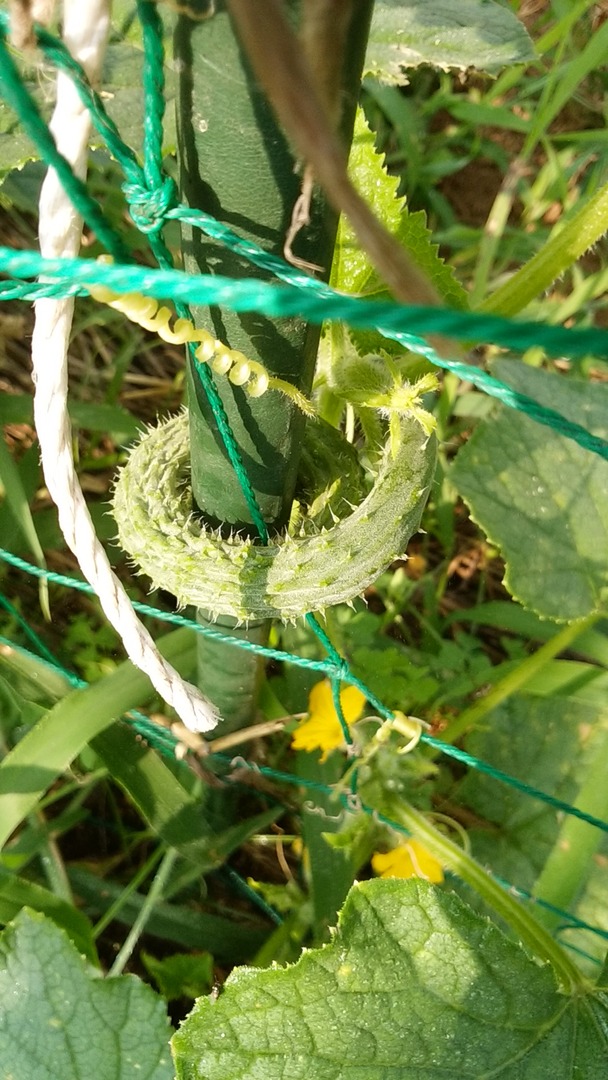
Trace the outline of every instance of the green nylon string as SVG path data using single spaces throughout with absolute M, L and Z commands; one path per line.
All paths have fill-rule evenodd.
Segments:
M 511 388 L 478 368 L 438 357 L 422 340 L 396 329 L 399 325 L 413 327 L 425 333 L 444 334 L 465 339 L 478 338 L 525 349 L 534 342 L 557 355 L 588 355 L 592 338 L 601 355 L 608 355 L 608 332 L 590 329 L 570 330 L 537 323 L 517 323 L 493 317 L 438 308 L 414 307 L 390 303 L 376 303 L 334 293 L 330 296 L 310 295 L 297 288 L 271 285 L 253 280 L 237 281 L 212 275 L 187 275 L 177 270 L 154 270 L 137 266 L 106 265 L 82 259 L 45 259 L 32 252 L 18 252 L 0 246 L 0 271 L 18 278 L 43 276 L 68 285 L 102 284 L 119 293 L 139 292 L 160 299 L 168 296 L 177 301 L 223 306 L 239 312 L 254 311 L 276 319 L 297 315 L 319 324 L 327 320 L 341 320 L 356 326 L 372 328 L 412 348 L 412 340 L 420 343 L 414 348 L 440 366 L 471 382 L 506 405 L 519 410 L 603 458 L 608 460 L 608 442 Z
M 263 767 L 239 757 L 238 762 L 250 770 L 258 772 L 272 779 L 306 788 L 312 792 L 340 799 L 344 808 L 350 813 L 360 810 L 403 835 L 410 835 L 403 826 L 380 814 L 366 804 L 353 800 L 352 796 L 337 792 L 331 786 L 290 774 L 283 773 L 268 767 Z M 539 898 L 524 889 L 509 882 L 490 871 L 492 877 L 505 889 L 519 898 L 546 909 L 564 918 L 565 924 L 555 932 L 565 929 L 582 929 L 608 940 L 608 931 L 590 924 L 575 915 Z M 173 733 L 160 727 L 144 715 L 133 710 L 125 718 L 147 741 L 164 755 L 174 759 L 177 740 Z M 60 663 L 37 659 L 48 668 L 72 681 L 75 678 L 80 688 L 89 684 L 72 676 Z M 34 655 L 0 636 L 0 643 L 28 657 Z M 235 759 L 222 754 L 212 754 L 211 759 L 230 765 Z M 282 921 L 273 908 L 265 912 L 277 923 Z M 232 868 L 226 868 L 230 879 L 234 880 Z M 132 720 L 136 715 L 138 723 Z M 47 653 L 46 646 L 40 642 Z M 3 599 L 0 593 L 0 604 Z M 31 631 L 34 638 L 38 637 Z
M 165 108 L 164 48 L 162 42 L 162 25 L 156 4 L 150 4 L 148 0 L 137 0 L 137 9 L 142 28 L 144 52 L 143 84 L 144 88 L 144 140 L 143 144 L 144 172 L 148 187 L 153 190 L 162 187 L 165 179 L 162 166 L 163 154 L 163 123 Z
M 131 215 L 138 228 L 147 233 L 151 249 L 161 269 L 173 269 L 173 259 L 161 236 L 167 209 L 175 201 L 176 191 L 174 182 L 163 174 L 163 122 L 165 105 L 164 92 L 164 49 L 162 39 L 162 23 L 156 6 L 147 0 L 138 0 L 138 11 L 142 25 L 144 48 L 144 165 L 145 189 L 132 184 L 122 186 L 129 201 Z M 242 491 L 252 519 L 262 543 L 268 543 L 268 532 L 250 479 L 245 467 L 222 401 L 214 381 L 210 368 L 197 362 L 195 345 L 189 342 L 187 349 L 189 360 L 207 397 L 226 451 Z M 193 322 L 189 307 L 179 300 L 175 305 L 178 316 Z M 155 201 L 157 193 L 161 197 Z
M 343 737 L 347 746 L 352 746 L 353 740 L 348 725 L 344 716 L 340 695 L 342 680 L 350 673 L 348 664 L 335 649 L 328 636 L 312 613 L 306 616 L 306 622 L 326 650 L 330 662 L 334 667 L 334 671 L 330 676 L 330 682 L 334 708 L 339 721 Z
M 61 42 L 39 29 L 38 42 L 48 58 L 72 77 L 100 135 L 123 168 L 127 181 L 123 187 L 136 226 L 147 234 L 161 270 L 155 273 L 156 282 L 129 284 L 111 283 L 112 273 L 103 273 L 101 282 L 118 291 L 136 291 L 174 299 L 179 314 L 189 318 L 186 300 L 223 304 L 238 311 L 255 310 L 275 318 L 303 315 L 314 323 L 337 318 L 356 326 L 371 326 L 514 407 L 561 432 L 592 451 L 608 458 L 608 444 L 468 364 L 441 359 L 419 334 L 439 333 L 463 340 L 482 339 L 519 350 L 538 344 L 552 355 L 608 355 L 608 333 L 594 330 L 568 331 L 542 324 L 522 323 L 442 309 L 408 308 L 401 305 L 371 304 L 339 294 L 250 243 L 201 212 L 175 206 L 175 184 L 162 171 L 162 126 L 164 110 L 164 61 L 160 19 L 154 6 L 138 0 L 146 59 L 144 67 L 144 170 L 120 136 L 79 65 L 73 60 Z M 213 279 L 216 290 L 203 275 L 193 280 L 207 290 L 203 298 L 177 277 L 160 233 L 166 220 L 184 220 L 210 234 L 289 285 L 286 290 L 258 283 Z M 55 168 L 76 208 L 116 259 L 129 260 L 128 252 L 82 184 L 58 152 L 4 45 L 0 40 L 0 85 L 46 163 Z M 351 737 L 342 712 L 339 694 L 342 681 L 357 685 L 384 718 L 393 716 L 350 671 L 312 614 L 306 619 L 328 652 L 328 661 L 311 661 L 249 643 L 143 605 L 134 606 L 169 621 L 176 621 L 240 647 L 325 672 L 330 678 L 335 707 L 347 742 Z M 608 825 L 424 733 L 423 741 L 458 760 L 556 808 L 608 831 Z M 86 293 L 79 285 L 89 279 L 84 272 L 67 282 L 26 288 L 15 282 L 1 283 L 0 298 L 41 296 Z M 175 746 L 174 738 L 139 713 L 134 721 L 143 735 L 154 739 L 163 753 Z M 249 483 L 229 426 L 225 419 L 225 443 L 247 499 Z M 6 249 L 0 249 L 0 267 L 18 277 L 49 272 L 48 260 L 40 260 L 41 268 L 26 274 Z M 223 408 L 212 380 L 197 365 L 197 371 L 211 383 L 207 390 L 220 427 Z M 40 575 L 91 592 L 85 584 L 45 571 Z M 267 535 L 252 490 L 253 516 L 263 540 Z M 154 292 L 163 272 L 173 276 L 166 293 Z M 260 767 L 259 772 L 293 783 L 303 780 Z M 565 912 L 555 909 L 570 925 L 584 925 Z M 0 35 L 4 34 L 8 19 L 0 14 Z M 75 676 L 65 673 L 73 685 L 86 685 Z M 38 570 L 21 561 L 23 569 Z M 128 267 L 114 267 L 124 275 Z M 15 608 L 11 613 L 24 623 Z M 387 820 L 390 827 L 405 831 Z
M 519 886 L 515 886 L 498 875 L 492 872 L 492 876 L 506 891 L 510 891 L 516 896 L 529 902 L 533 905 L 542 908 L 566 919 L 566 925 L 556 928 L 555 934 L 565 929 L 585 929 L 608 941 L 608 931 L 590 924 L 571 913 L 567 913 L 553 904 L 533 894 Z
M 272 649 L 201 626 L 192 620 L 133 601 L 135 610 L 164 622 L 187 627 L 198 633 L 217 638 L 227 644 L 312 670 L 321 671 L 329 677 L 357 686 L 380 716 L 389 720 L 394 719 L 393 714 L 362 681 L 352 674 L 346 661 L 337 654 L 327 639 L 332 655 L 338 660 L 314 661 L 284 651 Z M 573 816 L 608 833 L 608 823 L 521 781 L 458 748 L 445 743 L 423 732 L 421 736 L 422 741 L 440 752 L 493 779 L 568 815 Z M 36 577 L 43 577 L 51 581 L 95 596 L 94 591 L 88 583 L 35 566 L 0 548 L 0 559 Z
M 446 308 L 413 306 L 389 302 L 375 302 L 330 291 L 319 295 L 291 286 L 277 286 L 254 279 L 235 280 L 217 275 L 190 275 L 178 270 L 161 271 L 139 266 L 104 265 L 87 259 L 45 259 L 33 252 L 19 252 L 0 246 L 0 257 L 3 273 L 22 279 L 35 278 L 42 274 L 67 285 L 104 285 L 119 293 L 139 292 L 157 298 L 228 307 L 237 312 L 255 311 L 272 318 L 290 318 L 298 314 L 312 322 L 343 321 L 355 327 L 376 329 L 386 337 L 418 341 L 417 334 L 443 334 L 465 341 L 470 339 L 489 342 L 519 351 L 538 345 L 550 355 L 578 357 L 592 354 L 608 358 L 608 331 L 591 328 L 568 329 L 531 321 L 518 322 L 480 313 L 458 311 Z M 479 369 L 460 363 L 467 376 L 480 374 Z M 437 358 L 437 362 L 455 367 L 454 363 Z
M 51 666 L 58 666 L 56 659 L 39 636 L 33 629 L 13 604 L 0 591 L 0 605 L 15 621 L 19 626 L 26 637 L 36 650 L 39 656 Z M 68 677 L 67 672 L 62 672 Z

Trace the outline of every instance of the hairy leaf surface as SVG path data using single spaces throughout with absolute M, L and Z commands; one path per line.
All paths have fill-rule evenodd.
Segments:
M 557 992 L 551 968 L 536 965 L 492 924 L 473 913 L 458 898 L 420 881 L 374 881 L 354 886 L 347 900 L 332 944 L 306 953 L 292 968 L 267 970 L 237 969 L 229 978 L 219 999 L 201 999 L 173 1040 L 178 1080 L 308 1080 L 388 1080 L 468 1080 L 495 1077 L 505 1080 L 563 1080 L 604 1075 L 608 1061 L 607 1006 L 603 996 L 582 995 L 575 1000 Z
M 43 917 L 24 910 L 0 938 L 0 1057 L 2 1076 L 14 1080 L 118 1080 L 171 1080 L 172 1074 L 168 1044 L 170 1029 L 163 1002 L 151 989 L 133 975 L 103 981 L 83 960 L 62 930 Z
M 480 424 L 469 441 L 459 453 L 450 477 L 470 507 L 471 515 L 501 551 L 506 563 L 505 585 L 517 600 L 543 617 L 568 622 L 601 609 L 608 592 L 608 462 L 547 427 L 505 407 Z M 495 373 L 511 386 L 603 438 L 608 437 L 608 387 L 554 375 L 520 364 L 504 361 L 494 366 Z

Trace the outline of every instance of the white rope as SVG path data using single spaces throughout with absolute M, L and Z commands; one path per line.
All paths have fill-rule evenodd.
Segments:
M 42 300 L 35 302 L 35 325 L 32 344 L 33 379 L 35 384 L 34 412 L 46 485 L 58 509 L 61 529 L 83 572 L 98 595 L 105 614 L 120 635 L 130 660 L 147 674 L 158 693 L 173 706 L 185 725 L 192 731 L 203 732 L 214 728 L 218 719 L 217 709 L 195 688 L 183 680 L 161 655 L 138 618 L 122 585 L 114 575 L 102 545 L 97 538 L 75 470 L 72 452 L 72 432 L 67 410 L 67 353 L 73 314 L 73 300 Z M 63 37 L 68 50 L 81 64 L 92 82 L 99 78 L 109 25 L 109 0 L 65 0 Z M 62 188 L 54 170 L 49 170 L 40 197 L 40 252 L 47 257 L 73 257 L 79 252 L 82 223 Z M 86 175 L 87 144 L 90 127 L 89 116 L 69 78 L 59 71 L 57 78 L 57 103 L 50 126 L 59 149 L 82 179 Z

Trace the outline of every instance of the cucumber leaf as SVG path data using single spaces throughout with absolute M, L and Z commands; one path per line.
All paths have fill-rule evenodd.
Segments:
M 601 609 L 608 595 L 608 461 L 513 409 L 501 408 L 489 420 L 481 422 L 467 444 L 461 449 L 449 476 L 469 507 L 473 519 L 501 551 L 506 563 L 505 586 L 518 601 L 539 615 L 562 623 L 576 620 Z M 493 367 L 496 375 L 514 388 L 605 439 L 608 435 L 608 387 L 551 374 L 517 363 L 502 360 Z
M 13 1080 L 92 1080 L 131 1080 L 135 1075 L 141 1080 L 171 1080 L 173 1074 L 167 1045 L 170 1029 L 163 1001 L 147 986 L 133 975 L 104 980 L 81 957 L 64 932 L 43 916 L 24 910 L 4 932 L 0 940 L 0 1056 L 4 1076 Z
M 403 70 L 425 64 L 444 70 L 452 69 L 465 70 L 470 66 L 493 75 L 509 64 L 528 62 L 535 58 L 533 43 L 523 25 L 507 7 L 491 0 L 411 0 L 376 0 L 366 59 L 366 72 L 386 82 L 403 83 L 407 81 Z
M 603 993 L 568 996 L 558 991 L 550 966 L 539 966 L 492 924 L 472 912 L 456 896 L 421 881 L 372 881 L 355 885 L 348 896 L 335 937 L 327 947 L 306 952 L 295 965 L 279 970 L 235 969 L 219 998 L 201 999 L 172 1041 L 178 1080 L 304 1080 L 312 1075 L 317 1080 L 385 1080 L 459 1080 L 495 1076 L 505 1080 L 561 1080 L 604 1075 L 608 1062 L 608 999 Z

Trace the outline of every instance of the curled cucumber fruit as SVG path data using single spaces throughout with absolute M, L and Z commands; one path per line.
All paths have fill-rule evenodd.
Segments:
M 277 536 L 266 547 L 236 535 L 228 539 L 209 529 L 194 515 L 189 484 L 189 439 L 187 414 L 181 414 L 149 433 L 134 449 L 116 484 L 114 509 L 120 543 L 153 584 L 172 593 L 181 604 L 203 608 L 214 616 L 227 615 L 243 621 L 276 618 L 287 621 L 357 597 L 397 558 L 402 557 L 410 537 L 418 529 L 433 477 L 436 457 L 436 442 L 410 412 L 397 416 L 398 437 L 393 433 L 380 457 L 371 489 L 352 510 L 346 489 L 341 490 L 339 513 L 348 512 L 331 526 L 315 527 L 315 519 L 304 510 L 299 534 Z M 317 493 L 307 491 L 307 501 L 323 501 L 323 488 Z M 313 425 L 315 438 L 323 437 L 323 427 Z

